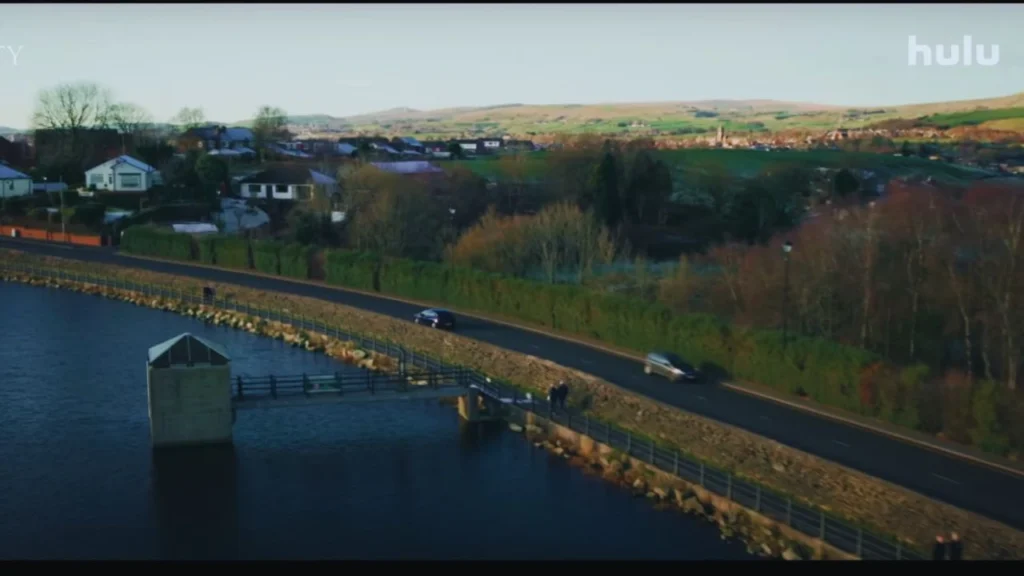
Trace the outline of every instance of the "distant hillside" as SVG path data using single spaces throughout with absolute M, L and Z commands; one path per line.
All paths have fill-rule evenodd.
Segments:
M 4 126 L 0 126 L 0 136 L 8 136 L 14 134 L 25 132 L 25 130 L 17 129 L 9 127 Z
M 412 134 L 428 137 L 478 136 L 502 133 L 525 135 L 571 133 L 683 135 L 706 133 L 721 126 L 731 132 L 777 131 L 794 129 L 825 130 L 840 126 L 852 128 L 874 125 L 887 121 L 917 119 L 930 116 L 1024 107 L 1024 93 L 1004 97 L 976 100 L 859 108 L 824 104 L 765 100 L 713 100 L 685 102 L 537 105 L 510 104 L 430 110 L 399 108 L 346 117 L 336 117 L 325 114 L 290 116 L 288 122 L 294 125 L 314 127 L 337 131 L 390 134 Z M 990 121 L 1002 121 L 1001 127 L 1017 125 L 1017 113 L 989 113 Z M 231 125 L 251 127 L 252 119 Z M 937 120 L 927 125 L 939 125 Z

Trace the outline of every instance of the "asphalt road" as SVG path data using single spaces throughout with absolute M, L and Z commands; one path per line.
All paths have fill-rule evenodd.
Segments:
M 1024 478 L 876 433 L 714 385 L 678 385 L 657 377 L 643 375 L 641 363 L 583 345 L 521 329 L 468 317 L 459 317 L 458 333 L 504 348 L 540 357 L 599 377 L 669 405 L 724 422 L 902 486 L 1024 530 L 1024 506 L 1011 504 L 1021 501 Z M 317 298 L 403 319 L 410 319 L 421 307 L 392 300 L 325 287 L 178 264 L 141 260 L 117 255 L 112 249 L 55 246 L 0 239 L 0 246 L 57 257 L 119 265 Z

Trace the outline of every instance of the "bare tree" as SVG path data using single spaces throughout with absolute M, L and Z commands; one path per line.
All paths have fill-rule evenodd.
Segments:
M 187 130 L 200 127 L 205 124 L 205 113 L 201 107 L 192 108 L 184 107 L 171 119 L 171 122 L 180 126 L 183 130 Z
M 263 160 L 266 146 L 275 140 L 286 137 L 287 113 L 281 108 L 269 106 L 262 106 L 258 111 L 252 127 L 255 145 L 261 162 Z
M 117 103 L 112 106 L 110 112 L 110 122 L 112 126 L 124 134 L 136 135 L 151 123 L 152 118 L 148 112 L 142 107 L 132 103 Z
M 51 89 L 43 90 L 39 93 L 32 120 L 36 129 L 49 129 L 68 130 L 74 134 L 82 129 L 106 126 L 109 120 L 111 107 L 111 96 L 110 91 L 93 83 L 61 84 Z

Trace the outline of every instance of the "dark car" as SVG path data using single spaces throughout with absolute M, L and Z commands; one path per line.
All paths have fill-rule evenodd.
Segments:
M 694 367 L 684 361 L 675 354 L 664 352 L 652 352 L 647 355 L 644 365 L 644 370 L 645 374 L 658 374 L 666 377 L 673 381 L 678 381 L 682 380 L 691 381 L 696 381 L 699 377 L 699 373 Z
M 413 317 L 416 324 L 431 326 L 435 328 L 450 329 L 454 329 L 456 325 L 455 316 L 449 311 L 442 309 L 427 309 L 418 313 Z

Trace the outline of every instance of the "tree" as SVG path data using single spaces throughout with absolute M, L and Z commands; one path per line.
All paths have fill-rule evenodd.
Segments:
M 219 189 L 227 183 L 229 178 L 229 172 L 226 163 L 218 157 L 204 154 L 195 161 L 195 172 L 201 186 L 201 198 L 210 203 L 212 209 L 220 211 Z
M 833 188 L 835 195 L 840 198 L 844 198 L 856 192 L 860 187 L 860 183 L 856 177 L 847 169 L 843 168 L 836 173 L 833 182 Z
M 110 91 L 93 83 L 80 82 L 82 83 L 62 84 L 51 89 L 43 90 L 38 94 L 36 106 L 32 117 L 34 128 L 41 129 L 67 130 L 74 136 L 83 129 L 105 126 L 109 121 L 111 109 L 111 96 Z
M 117 130 L 123 134 L 127 134 L 136 135 L 151 123 L 151 117 L 145 109 L 137 105 L 130 103 L 119 103 L 112 106 L 110 112 L 110 122 Z
M 184 130 L 188 130 L 200 127 L 205 124 L 205 113 L 201 107 L 192 108 L 184 107 L 171 119 L 171 122 L 178 125 Z
M 257 112 L 252 128 L 254 143 L 261 162 L 263 161 L 267 145 L 275 141 L 286 137 L 287 114 L 282 108 L 267 106 L 262 106 Z
M 437 257 L 443 245 L 440 241 L 445 220 L 442 211 L 447 208 L 439 205 L 420 185 L 399 175 L 386 173 L 371 166 L 365 166 L 349 177 L 348 198 L 351 215 L 350 238 L 355 248 L 384 256 L 432 259 Z
M 620 165 L 614 153 L 609 150 L 603 156 L 594 173 L 592 187 L 593 193 L 593 209 L 595 214 L 603 224 L 614 229 L 622 220 L 622 206 L 620 196 L 620 186 L 621 176 Z
M 62 84 L 39 92 L 32 118 L 33 126 L 37 129 L 60 131 L 55 141 L 56 148 L 50 148 L 44 152 L 41 145 L 39 149 L 40 162 L 44 164 L 70 166 L 83 164 L 88 160 L 84 134 L 86 130 L 106 126 L 110 118 L 111 98 L 110 91 L 93 83 L 79 82 L 81 83 Z

